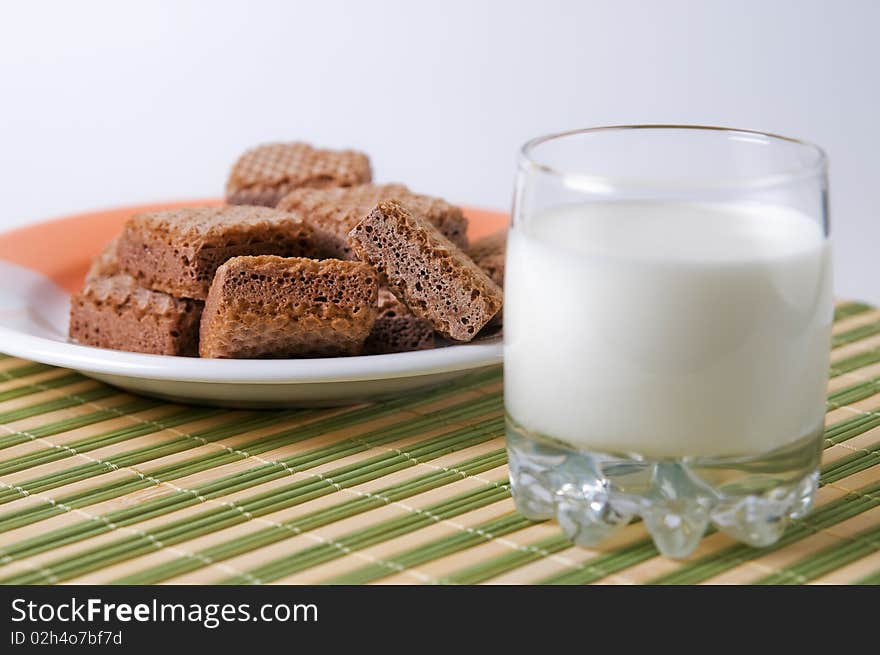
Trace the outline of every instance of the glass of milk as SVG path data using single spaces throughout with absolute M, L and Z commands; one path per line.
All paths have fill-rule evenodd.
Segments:
M 819 147 L 784 137 L 741 130 L 675 126 L 625 126 L 583 130 L 533 139 L 522 147 L 507 254 L 504 316 L 507 437 L 513 494 L 518 510 L 532 519 L 555 517 L 577 545 L 595 545 L 640 516 L 662 554 L 682 558 L 693 552 L 710 523 L 740 541 L 761 547 L 777 541 L 788 522 L 810 510 L 816 490 L 824 420 L 832 305 L 826 159 Z

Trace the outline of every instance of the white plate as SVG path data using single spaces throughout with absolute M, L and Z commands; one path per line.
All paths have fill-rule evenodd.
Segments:
M 119 231 L 126 218 L 138 211 L 218 202 L 201 200 L 105 210 L 58 219 L 0 234 L 0 352 L 39 362 L 78 370 L 86 375 L 130 391 L 180 402 L 240 407 L 276 407 L 336 405 L 381 398 L 437 385 L 474 370 L 497 365 L 503 360 L 501 338 L 416 352 L 356 357 L 291 360 L 215 360 L 140 354 L 75 345 L 67 341 L 69 290 L 78 289 L 91 258 Z M 497 212 L 468 209 L 471 239 L 495 230 L 507 224 L 507 216 Z

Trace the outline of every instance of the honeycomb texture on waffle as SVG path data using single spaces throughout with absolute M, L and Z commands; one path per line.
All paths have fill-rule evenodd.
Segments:
M 297 212 L 313 229 L 317 246 L 323 256 L 344 259 L 356 259 L 348 242 L 348 234 L 379 202 L 396 199 L 406 204 L 409 209 L 420 214 L 439 229 L 445 236 L 462 248 L 467 246 L 467 220 L 459 208 L 439 198 L 413 193 L 405 185 L 393 183 L 381 185 L 368 184 L 347 188 L 317 189 L 299 189 L 285 196 L 278 204 L 278 209 Z
M 121 268 L 133 276 L 144 286 L 180 297 L 202 299 L 206 297 L 216 269 L 228 259 L 235 256 L 269 254 L 284 256 L 310 256 L 315 253 L 311 229 L 294 214 L 263 207 L 227 206 L 187 208 L 145 213 L 134 216 L 126 224 L 116 248 Z
M 503 229 L 473 242 L 467 251 L 472 260 L 486 272 L 498 286 L 503 288 L 504 282 L 507 230 Z
M 352 150 L 336 150 L 318 149 L 301 142 L 264 144 L 243 153 L 233 166 L 226 187 L 227 201 L 232 204 L 275 206 L 282 197 L 294 189 L 306 187 L 319 188 L 352 186 L 369 182 L 372 178 L 370 162 L 366 154 Z
M 307 234 L 308 229 L 296 215 L 266 207 L 246 206 L 220 206 L 216 207 L 194 207 L 165 210 L 137 214 L 126 223 L 125 230 L 140 229 L 168 235 L 169 240 L 185 239 L 192 247 L 204 246 L 220 247 L 245 243 L 270 237 L 276 238 L 279 224 Z
M 200 353 L 202 357 L 225 358 L 271 358 L 359 355 L 376 319 L 378 278 L 374 268 L 360 262 L 267 256 L 243 256 L 230 259 L 218 269 L 207 299 L 200 328 Z
M 122 273 L 103 276 L 94 275 L 87 281 L 82 290 L 71 298 L 69 333 L 73 340 L 83 344 L 128 351 L 157 354 L 192 356 L 197 354 L 198 327 L 203 304 L 197 301 L 175 298 L 165 293 L 142 288 L 132 276 Z
M 387 282 L 388 288 L 418 317 L 429 321 L 437 332 L 454 341 L 470 341 L 498 313 L 502 305 L 503 293 L 496 283 L 459 248 L 445 237 L 429 222 L 396 200 L 382 202 L 350 232 L 352 246 L 358 258 L 374 266 Z

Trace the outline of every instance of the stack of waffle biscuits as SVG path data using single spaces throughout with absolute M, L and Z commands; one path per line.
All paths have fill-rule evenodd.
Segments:
M 361 152 L 322 150 L 300 142 L 263 145 L 244 153 L 233 166 L 226 188 L 227 205 L 186 208 L 136 214 L 93 262 L 81 291 L 72 296 L 69 337 L 80 344 L 143 353 L 214 358 L 301 358 L 381 354 L 431 348 L 445 342 L 466 342 L 500 326 L 505 240 L 503 231 L 469 245 L 466 219 L 461 209 L 438 198 L 417 194 L 400 184 L 373 184 L 369 158 Z

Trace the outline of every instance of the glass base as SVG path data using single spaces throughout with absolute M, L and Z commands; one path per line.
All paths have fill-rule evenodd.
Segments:
M 789 521 L 805 515 L 812 507 L 817 487 L 822 441 L 821 426 L 814 434 L 772 451 L 751 456 L 691 457 L 652 460 L 635 456 L 581 451 L 563 443 L 527 431 L 507 416 L 507 445 L 513 497 L 518 510 L 533 521 L 556 517 L 567 536 L 577 545 L 594 546 L 627 525 L 635 516 L 641 516 L 659 551 L 667 557 L 686 558 L 697 546 L 710 523 L 733 538 L 753 546 L 766 546 L 778 541 Z

